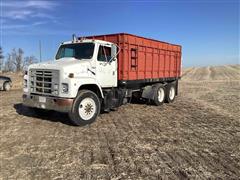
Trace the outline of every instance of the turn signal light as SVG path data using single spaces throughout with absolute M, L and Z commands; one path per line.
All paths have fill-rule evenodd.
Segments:
M 69 78 L 74 78 L 74 73 L 69 73 L 69 77 L 68 75 Z

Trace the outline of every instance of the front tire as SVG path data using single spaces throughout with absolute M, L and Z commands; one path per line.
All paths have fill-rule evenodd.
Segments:
M 93 123 L 96 119 L 100 112 L 100 101 L 97 95 L 93 92 L 89 90 L 80 90 L 73 104 L 73 106 L 71 111 L 69 114 L 70 119 L 73 124 L 77 126 L 82 126 Z
M 9 91 L 11 89 L 11 85 L 10 82 L 5 82 L 3 86 L 4 91 Z

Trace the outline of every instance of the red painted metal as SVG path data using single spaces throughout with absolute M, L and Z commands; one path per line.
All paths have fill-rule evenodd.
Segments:
M 181 75 L 181 46 L 168 43 L 138 36 L 124 33 L 117 34 L 113 34 L 93 36 L 86 37 L 86 38 L 93 39 L 103 40 L 115 43 L 120 47 L 120 52 L 118 56 L 118 80 L 136 80 L 161 78 L 180 77 Z

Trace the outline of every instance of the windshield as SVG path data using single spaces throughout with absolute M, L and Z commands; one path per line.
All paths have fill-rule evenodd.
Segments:
M 76 44 L 69 44 L 61 45 L 57 53 L 56 58 L 57 59 L 63 58 L 66 57 L 73 57 L 77 59 L 91 59 L 93 55 L 94 49 L 94 43 L 80 43 Z

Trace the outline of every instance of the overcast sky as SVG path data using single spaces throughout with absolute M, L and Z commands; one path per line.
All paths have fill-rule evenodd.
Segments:
M 52 0 L 47 1 L 29 0 L 20 0 L 16 1 L 6 0 L 0 0 L 0 25 L 1 37 L 0 44 L 3 48 L 5 54 L 11 51 L 11 49 L 21 47 L 24 51 L 26 55 L 33 55 L 39 58 L 39 40 L 41 40 L 43 61 L 53 59 L 59 44 L 63 41 L 69 40 L 74 32 L 79 36 L 88 35 L 105 34 L 121 32 L 125 32 L 182 45 L 183 53 L 183 64 L 185 67 L 192 66 L 205 66 L 210 65 L 233 64 L 239 63 L 239 15 L 239 0 L 196 0 L 172 1 L 168 0 L 162 1 L 119 1 L 98 1 L 60 0 L 56 1 Z

